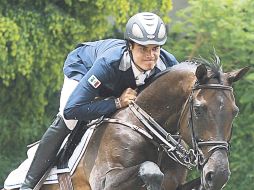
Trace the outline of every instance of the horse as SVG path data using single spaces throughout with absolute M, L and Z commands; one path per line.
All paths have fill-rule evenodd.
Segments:
M 223 73 L 219 59 L 216 55 L 212 61 L 200 59 L 180 63 L 161 73 L 141 91 L 134 102 L 128 107 L 117 111 L 111 117 L 114 121 L 106 120 L 100 123 L 92 135 L 85 152 L 72 178 L 72 182 L 75 189 L 90 190 L 154 190 L 167 189 L 174 190 L 195 189 L 218 190 L 225 186 L 230 176 L 229 161 L 228 162 L 229 145 L 231 137 L 233 120 L 239 110 L 235 103 L 232 85 L 244 76 L 249 68 L 245 67 L 235 71 Z M 185 181 L 190 167 L 196 167 L 200 172 L 200 179 L 194 186 Z M 42 185 L 42 190 L 50 190 L 59 189 L 58 185 Z

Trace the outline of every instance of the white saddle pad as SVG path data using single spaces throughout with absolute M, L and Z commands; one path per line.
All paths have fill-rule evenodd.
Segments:
M 88 143 L 90 139 L 95 128 L 95 126 L 93 126 L 88 128 L 88 129 L 82 138 L 81 141 L 74 151 L 73 154 L 69 160 L 68 164 L 68 168 L 64 169 L 58 169 L 55 167 L 52 168 L 44 184 L 51 184 L 58 183 L 57 174 L 60 173 L 70 172 L 70 175 L 74 175 L 73 174 L 76 168 L 86 149 Z M 9 174 L 4 183 L 4 188 L 7 190 L 17 188 L 19 188 L 24 180 L 32 161 L 38 146 L 38 144 L 36 144 L 27 151 L 28 158 L 23 162 L 21 164 L 18 168 L 14 170 Z M 67 139 L 68 138 L 66 138 L 62 146 L 64 145 Z

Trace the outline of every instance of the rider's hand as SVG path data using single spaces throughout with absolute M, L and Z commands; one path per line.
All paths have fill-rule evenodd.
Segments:
M 134 101 L 135 100 L 137 96 L 137 92 L 134 90 L 130 88 L 127 88 L 121 95 L 117 100 L 119 101 L 120 105 L 119 104 L 118 108 L 123 108 L 128 106 L 131 102 L 132 101 Z

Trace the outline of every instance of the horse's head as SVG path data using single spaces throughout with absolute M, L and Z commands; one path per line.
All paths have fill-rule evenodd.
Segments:
M 183 113 L 180 126 L 185 126 L 180 128 L 180 133 L 182 134 L 185 141 L 192 146 L 197 156 L 197 163 L 201 171 L 201 182 L 202 186 L 201 189 L 216 190 L 221 189 L 227 182 L 230 176 L 230 172 L 228 159 L 229 143 L 231 136 L 233 119 L 237 115 L 239 110 L 235 103 L 232 86 L 232 83 L 240 79 L 248 70 L 248 68 L 244 68 L 234 72 L 224 73 L 221 70 L 219 64 L 211 64 L 208 71 L 204 63 L 197 67 L 195 74 L 196 76 L 196 82 L 191 91 L 189 98 L 186 103 L 185 108 L 185 113 Z
M 214 190 L 220 190 L 228 180 L 230 176 L 229 164 L 228 161 L 229 145 L 232 129 L 232 123 L 239 110 L 235 103 L 233 92 L 232 84 L 240 79 L 250 69 L 247 67 L 234 72 L 222 73 L 219 57 L 215 56 L 216 60 L 211 63 L 205 60 L 201 59 L 202 63 L 198 66 L 191 62 L 185 62 L 177 65 L 160 75 L 140 93 L 137 99 L 137 103 L 162 126 L 170 133 L 174 133 L 179 132 L 182 138 L 192 151 L 189 152 L 187 157 L 184 161 L 186 164 L 197 165 L 201 172 L 201 179 L 202 185 L 201 189 Z

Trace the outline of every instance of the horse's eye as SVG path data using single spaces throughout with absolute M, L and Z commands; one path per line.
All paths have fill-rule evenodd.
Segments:
M 195 104 L 193 107 L 193 111 L 195 116 L 197 117 L 201 116 L 204 112 L 205 110 L 205 106 L 201 104 Z

